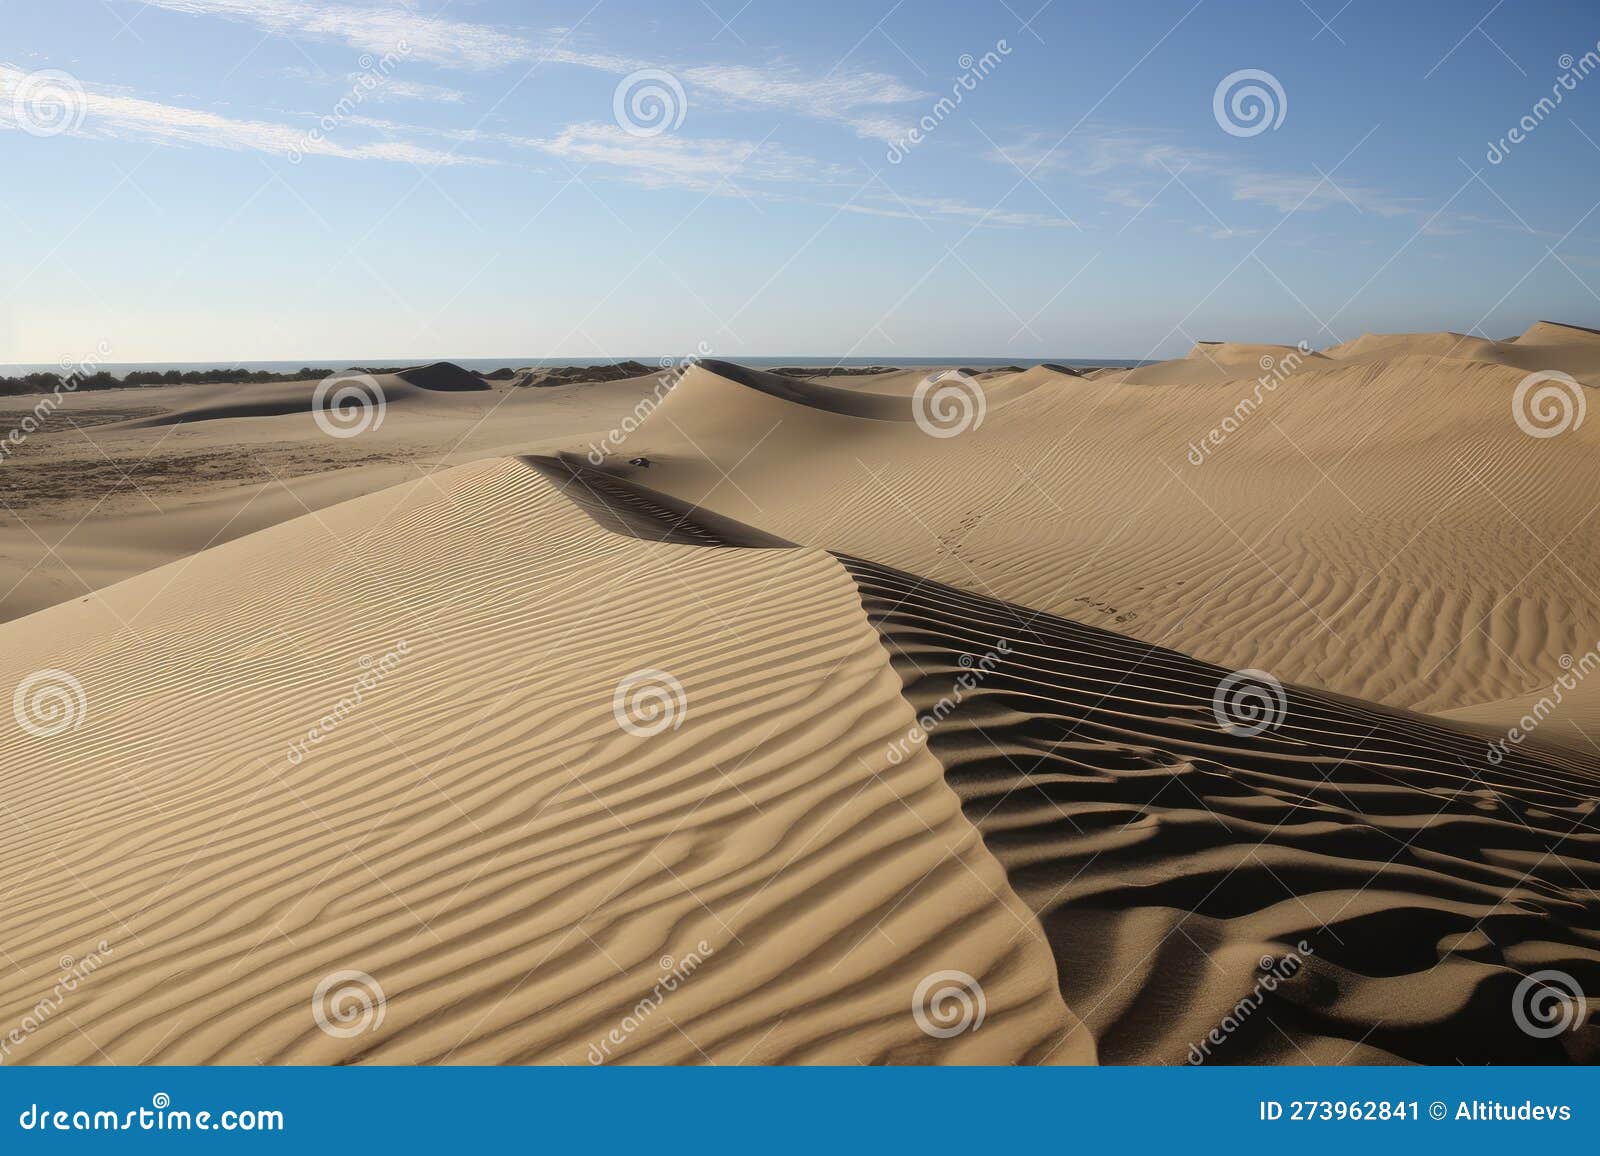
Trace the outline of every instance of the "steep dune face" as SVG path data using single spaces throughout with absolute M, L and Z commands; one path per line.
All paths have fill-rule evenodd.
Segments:
M 608 462 L 607 468 L 799 543 L 850 552 L 960 587 L 1167 645 L 1230 668 L 1261 667 L 1280 677 L 1400 707 L 1440 711 L 1521 695 L 1548 683 L 1563 656 L 1591 647 L 1593 628 L 1570 608 L 1593 607 L 1600 584 L 1599 512 L 1584 495 L 1600 492 L 1600 423 L 1591 420 L 1552 437 L 1529 436 L 1513 408 L 1523 373 L 1514 367 L 1421 356 L 1348 363 L 1308 362 L 1285 379 L 1166 385 L 1157 393 L 1117 381 L 1052 377 L 1047 388 L 1021 374 L 982 385 L 981 422 L 953 402 L 943 414 L 961 428 L 956 436 L 932 437 L 916 422 L 868 421 L 757 390 L 697 366 Z M 636 454 L 650 459 L 648 471 L 630 471 L 624 462 Z
M 65 1008 L 9 1050 L 7 1063 L 645 1062 L 1019 1062 L 1093 1059 L 1093 1047 L 1059 997 L 1049 948 L 926 752 L 890 759 L 914 718 L 846 572 L 826 553 L 654 542 L 602 527 L 541 470 L 503 458 L 470 465 L 296 519 L 2 628 L 0 685 L 24 687 L 17 721 L 0 730 L 0 787 L 8 830 L 0 855 L 10 892 L 0 923 L 11 966 L 0 977 L 0 1023 L 24 1023 L 69 957 L 99 961 Z M 922 980 L 949 971 L 969 978 L 984 998 L 981 1030 L 930 1035 L 911 1011 Z
M 1223 669 L 1120 636 L 847 557 L 847 565 L 927 727 L 928 744 L 1018 892 L 1042 919 L 1058 959 L 1061 987 L 1108 1063 L 1595 1062 L 1600 1035 L 1591 1031 L 1535 1039 L 1518 1023 L 1516 990 L 1524 977 L 1552 967 L 1574 976 L 1586 991 L 1600 990 L 1600 918 L 1592 894 L 1600 878 L 1600 752 L 1556 763 L 1513 751 L 1496 766 L 1476 733 Z

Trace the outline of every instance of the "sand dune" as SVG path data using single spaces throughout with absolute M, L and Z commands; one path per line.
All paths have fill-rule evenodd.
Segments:
M 423 394 L 414 385 L 388 390 L 400 404 L 386 405 L 382 421 L 349 438 L 332 437 L 314 421 L 310 401 L 316 384 L 152 388 L 64 395 L 59 411 L 0 467 L 0 622 L 75 598 L 216 544 L 449 465 L 601 439 L 656 382 L 653 375 L 644 379 L 528 390 Z M 222 417 L 213 415 L 260 389 L 284 402 L 273 415 Z M 37 403 L 36 397 L 0 398 L 0 425 L 17 420 Z M 207 420 L 173 419 L 197 407 L 214 412 Z
M 461 468 L 286 523 L 5 627 L 4 682 L 45 666 L 70 671 L 83 688 L 81 726 L 47 737 L 8 727 L 0 780 L 12 832 L 2 853 L 13 888 L 0 926 L 13 966 L 0 987 L 0 1022 L 15 1022 L 49 987 L 60 957 L 109 944 L 113 958 L 73 995 L 71 1012 L 31 1034 L 12 1062 L 583 1062 L 673 964 L 699 953 L 694 973 L 603 1058 L 632 1062 L 920 1061 L 995 1062 L 1090 1059 L 1093 1048 L 1061 1001 L 1045 941 L 925 752 L 892 764 L 885 753 L 914 720 L 844 568 L 823 552 L 653 543 L 602 528 L 530 465 L 503 459 Z M 908 1009 L 920 978 L 945 968 L 975 976 L 988 1003 L 982 1030 L 942 1040 L 921 1032 Z M 369 973 L 388 998 L 378 1030 L 345 1039 L 318 1030 L 310 1004 L 319 979 L 344 968 Z M 618 681 L 657 668 L 677 679 L 676 726 L 646 737 L 622 731 L 611 707 Z M 341 714 L 361 678 L 377 679 Z
M 1582 378 L 1590 385 L 1600 376 L 1600 332 L 1577 326 L 1542 321 L 1534 323 L 1522 335 L 1502 342 L 1455 333 L 1369 334 L 1323 351 L 1328 357 L 1340 360 L 1381 360 L 1417 354 L 1506 365 L 1527 371 L 1550 370 L 1566 372 Z
M 1213 342 L 1197 342 L 1186 357 L 1104 374 L 1129 385 L 1160 386 L 1229 382 L 1254 379 L 1276 371 L 1285 376 L 1302 368 L 1313 369 L 1328 359 L 1324 354 L 1289 345 Z
M 1568 608 L 1593 605 L 1600 578 L 1592 494 L 1600 490 L 1600 426 L 1590 421 L 1556 438 L 1530 438 L 1513 418 L 1513 398 L 1523 375 L 1513 367 L 1409 354 L 1389 361 L 1312 362 L 1267 390 L 1254 381 L 1164 386 L 1158 400 L 1139 385 L 1050 376 L 1047 389 L 1024 373 L 984 386 L 983 421 L 950 438 L 929 437 L 912 421 L 864 421 L 695 367 L 607 467 L 795 542 L 850 552 L 954 585 L 1162 643 L 1230 668 L 1258 666 L 1285 678 L 1400 707 L 1438 711 L 1525 694 L 1554 677 L 1560 657 L 1592 646 L 1592 623 L 1576 620 Z M 648 457 L 648 472 L 630 472 L 626 457 Z
M 1130 371 L 996 370 L 804 377 L 707 360 L 681 375 L 527 389 L 434 365 L 385 379 L 383 421 L 347 438 L 322 429 L 314 383 L 77 396 L 6 464 L 0 576 L 15 580 L 0 633 L 0 681 L 23 694 L 0 742 L 7 974 L 0 978 L 0 1025 L 26 1023 L 68 957 L 105 957 L 62 1014 L 29 1029 L 6 1063 L 737 1062 L 1183 1063 L 1230 1014 L 1239 1021 L 1206 1062 L 1593 1062 L 1600 1050 L 1592 1025 L 1548 1040 L 1520 1031 L 1510 1009 L 1522 977 L 1555 967 L 1600 999 L 1599 693 L 1580 679 L 1550 707 L 1550 687 L 1600 645 L 1597 425 L 1571 417 L 1550 437 L 1517 399 L 1533 368 L 1600 382 L 1600 333 L 1542 322 L 1511 342 L 1439 334 L 1374 336 L 1310 355 L 1282 346 L 1205 343 L 1187 358 Z M 1217 690 L 1246 667 L 1280 691 L 1272 726 L 1242 734 L 1217 716 Z M 357 971 L 384 999 L 348 1034 L 318 1026 L 318 986 Z M 956 975 L 981 1024 L 942 1034 L 914 1012 L 931 980 Z M 1284 977 L 1258 1013 L 1236 1014 L 1266 973 Z M 1490 745 L 1536 714 L 1527 740 Z
M 1500 766 L 1487 765 L 1476 733 L 1291 686 L 1280 691 L 1255 678 L 1235 683 L 1262 708 L 1260 734 L 1230 734 L 1213 704 L 1231 672 L 1106 631 L 960 591 L 856 559 L 846 559 L 920 714 L 943 712 L 928 741 L 965 808 L 1051 937 L 1064 996 L 1083 1018 L 1106 1062 L 1179 1063 L 1257 987 L 1263 959 L 1296 961 L 1265 1012 L 1232 1031 L 1216 1057 L 1226 1062 L 1319 1063 L 1596 1062 L 1600 1034 L 1531 1039 L 1508 1012 L 1521 977 L 1554 966 L 1600 991 L 1600 937 L 1591 889 L 1600 881 L 1600 754 L 1553 763 L 1513 751 Z M 952 705 L 952 683 L 965 672 L 977 684 Z
M 126 423 L 129 428 L 146 428 L 239 418 L 303 414 L 329 410 L 339 404 L 338 391 L 342 384 L 361 391 L 360 406 L 404 406 L 428 403 L 440 404 L 452 394 L 486 392 L 492 388 L 487 381 L 451 363 L 437 363 L 386 374 L 368 375 L 355 372 L 330 379 L 332 390 L 323 380 L 266 384 L 243 388 L 233 383 L 205 388 L 188 406 Z

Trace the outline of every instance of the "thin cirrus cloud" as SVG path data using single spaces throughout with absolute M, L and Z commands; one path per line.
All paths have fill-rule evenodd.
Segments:
M 811 118 L 844 124 L 865 138 L 889 141 L 897 138 L 901 128 L 892 111 L 896 106 L 926 98 L 927 94 L 907 86 L 891 75 L 862 70 L 845 74 L 831 73 L 816 79 L 789 69 L 756 68 L 748 66 L 706 66 L 685 70 L 681 76 L 693 86 L 715 94 L 730 104 L 745 107 L 797 111 Z
M 382 83 L 373 87 L 363 86 L 361 90 L 365 101 L 378 102 L 389 100 L 412 100 L 432 103 L 463 104 L 469 99 L 464 91 L 446 86 L 405 80 L 390 74 L 383 77 Z M 324 70 L 301 67 L 279 69 L 273 75 L 318 87 L 351 86 L 361 83 L 362 73 L 352 73 L 341 76 Z
M 171 146 L 196 146 L 261 152 L 282 157 L 295 153 L 359 160 L 381 160 L 431 165 L 485 163 L 479 158 L 463 156 L 399 140 L 353 143 L 338 140 L 336 132 L 313 133 L 284 123 L 234 118 L 202 110 L 173 105 L 83 86 L 79 102 L 83 119 L 76 131 L 82 135 L 142 141 Z M 0 92 L 13 91 L 29 74 L 10 66 L 0 65 Z M 10 102 L 0 101 L 0 128 L 22 129 L 17 109 Z
M 488 71 L 526 63 L 550 62 L 587 68 L 619 76 L 660 64 L 620 54 L 590 51 L 572 45 L 570 32 L 557 29 L 537 36 L 467 21 L 419 15 L 402 9 L 318 6 L 301 0 L 148 0 L 149 6 L 191 15 L 209 15 L 249 23 L 273 34 L 340 40 L 362 52 L 404 54 L 446 68 Z M 879 140 L 894 140 L 901 128 L 894 109 L 928 96 L 886 73 L 837 66 L 820 77 L 782 66 L 710 65 L 676 69 L 678 76 L 694 90 L 735 108 L 777 110 L 843 125 L 862 137 Z
M 538 46 L 517 33 L 469 22 L 420 15 L 404 9 L 334 6 L 297 0 L 126 0 L 140 5 L 190 15 L 214 16 L 252 24 L 273 34 L 341 40 L 363 52 L 386 53 L 399 50 L 402 42 L 408 54 L 443 66 L 479 70 L 493 69 L 539 58 Z
M 677 187 L 710 192 L 744 180 L 793 184 L 815 180 L 819 169 L 817 161 L 768 142 L 685 137 L 676 135 L 645 137 L 633 136 L 614 125 L 590 123 L 569 126 L 550 139 L 525 139 L 517 142 L 564 160 L 584 165 L 600 165 L 616 171 L 636 183 L 651 187 Z M 744 192 L 738 184 L 727 191 Z
M 674 188 L 757 201 L 811 202 L 849 213 L 962 223 L 981 228 L 1076 227 L 1069 219 L 975 205 L 953 198 L 912 197 L 860 190 L 852 200 L 836 200 L 851 178 L 851 171 L 770 142 L 717 138 L 693 138 L 675 134 L 640 138 L 608 122 L 576 124 L 543 138 L 474 129 L 444 129 L 403 123 L 352 112 L 321 133 L 281 122 L 236 118 L 83 85 L 81 95 L 82 122 L 73 131 L 85 136 L 256 152 L 282 157 L 298 154 L 357 160 L 377 160 L 425 166 L 503 164 L 483 151 L 497 146 L 516 151 L 531 151 L 561 160 L 573 172 L 594 168 L 598 174 L 652 188 Z M 0 92 L 10 91 L 29 75 L 20 69 L 0 64 Z M 0 100 L 0 128 L 22 128 L 12 104 Z M 448 149 L 414 143 L 417 136 L 450 143 Z M 383 138 L 356 143 L 347 138 L 361 132 Z
M 1038 136 L 990 153 L 989 158 L 1030 173 L 1069 172 L 1088 183 L 1104 177 L 1102 194 L 1105 200 L 1125 207 L 1142 208 L 1168 184 L 1182 181 L 1188 186 L 1202 177 L 1221 183 L 1226 200 L 1263 206 L 1282 212 L 1314 210 L 1342 204 L 1383 217 L 1401 217 L 1421 211 L 1417 201 L 1392 195 L 1340 176 L 1335 182 L 1313 174 L 1294 174 L 1250 168 L 1216 151 L 1171 143 L 1154 133 L 1087 125 L 1060 147 L 1046 147 Z M 1242 235 L 1247 230 L 1223 229 L 1217 236 Z

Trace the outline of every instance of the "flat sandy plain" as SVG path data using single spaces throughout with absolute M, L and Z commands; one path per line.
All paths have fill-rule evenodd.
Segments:
M 1324 350 L 1218 343 L 1138 370 L 969 372 L 926 385 L 927 369 L 803 380 L 712 360 L 619 381 L 528 388 L 441 366 L 376 379 L 383 404 L 319 410 L 315 382 L 72 393 L 0 466 L 0 691 L 16 691 L 0 737 L 0 1050 L 6 1063 L 1593 1063 L 1600 1049 L 1600 581 L 1600 418 L 1581 419 L 1600 377 L 1600 333 L 1543 321 L 1507 342 L 1444 334 L 1372 336 Z M 0 425 L 20 423 L 38 396 L 0 399 Z

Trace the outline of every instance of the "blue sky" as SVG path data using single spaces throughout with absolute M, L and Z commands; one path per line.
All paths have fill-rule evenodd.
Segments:
M 1367 331 L 1447 328 L 1507 337 L 1539 317 L 1600 325 L 1600 74 L 1573 78 L 1600 40 L 1600 9 L 1573 2 L 1298 0 L 817 2 L 390 0 L 0 0 L 0 215 L 0 362 L 55 362 L 103 349 L 112 361 L 672 355 L 1177 356 L 1198 338 L 1329 344 Z M 1249 121 L 1213 101 L 1223 79 L 1244 69 L 1270 74 L 1268 127 Z M 1526 116 L 1536 126 L 1492 164 L 1485 154 Z M 1534 112 L 1559 87 L 1561 104 Z

